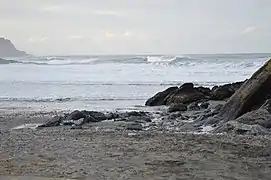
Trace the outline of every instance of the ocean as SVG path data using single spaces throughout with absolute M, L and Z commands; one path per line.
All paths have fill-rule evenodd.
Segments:
M 188 82 L 192 82 L 197 86 L 213 87 L 213 86 L 247 79 L 261 66 L 267 61 L 271 54 L 214 54 L 210 55 L 180 55 L 176 56 L 162 55 L 147 55 L 81 56 L 47 56 L 15 58 L 4 58 L 7 60 L 14 60 L 0 65 L 0 109 L 5 110 L 16 109 L 24 111 L 26 110 L 55 111 L 68 111 L 76 109 L 97 110 L 130 110 L 145 109 L 144 104 L 146 100 L 158 92 L 163 90 L 171 86 L 179 86 L 183 83 Z

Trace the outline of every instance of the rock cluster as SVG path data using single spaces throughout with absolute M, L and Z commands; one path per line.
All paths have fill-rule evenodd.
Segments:
M 39 128 L 49 127 L 62 126 L 72 126 L 73 129 L 79 129 L 84 125 L 90 123 L 96 123 L 101 122 L 106 120 L 119 121 L 127 122 L 127 129 L 132 130 L 142 130 L 143 128 L 144 127 L 140 124 L 142 123 L 151 122 L 151 116 L 149 113 L 145 112 L 138 112 L 134 111 L 128 112 L 110 112 L 106 113 L 94 111 L 80 111 L 76 110 L 71 113 L 66 114 L 63 116 L 56 116 L 39 126 Z
M 212 126 L 215 130 L 212 132 L 221 133 L 227 132 L 228 133 L 247 134 L 260 135 L 271 134 L 271 60 L 268 60 L 259 70 L 254 73 L 250 79 L 244 81 L 220 86 L 216 86 L 211 89 L 202 87 L 196 87 L 191 83 L 186 83 L 179 87 L 172 87 L 158 93 L 146 102 L 147 106 L 169 105 L 169 112 L 192 110 L 200 110 L 204 108 L 208 108 L 197 116 L 193 122 L 194 127 Z M 217 108 L 209 110 L 207 101 L 211 100 L 215 101 L 220 100 L 226 101 L 225 105 L 221 105 Z
M 147 101 L 145 105 L 148 106 L 158 106 L 162 105 L 181 104 L 179 103 L 185 104 L 189 104 L 195 102 L 202 102 L 210 100 L 225 100 L 230 97 L 240 88 L 243 83 L 244 82 L 235 82 L 237 83 L 228 84 L 220 86 L 216 86 L 211 89 L 204 87 L 194 87 L 194 83 L 186 83 L 179 87 L 171 87 L 167 89 L 164 91 L 158 93 L 149 99 Z

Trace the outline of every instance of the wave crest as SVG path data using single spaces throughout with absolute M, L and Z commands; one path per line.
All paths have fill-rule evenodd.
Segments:
M 36 103 L 46 102 L 50 103 L 51 102 L 55 102 L 60 103 L 76 101 L 130 101 L 141 100 L 145 100 L 145 98 L 141 98 L 135 97 L 136 98 L 126 97 L 121 98 L 119 97 L 98 98 L 82 97 L 72 97 L 74 98 L 66 97 L 60 97 L 52 98 L 54 97 L 34 98 L 36 97 L 31 98 L 27 98 L 21 97 L 22 98 L 6 97 L 0 97 L 0 101 L 4 101 L 9 102 L 13 101 L 14 102 L 38 102 Z

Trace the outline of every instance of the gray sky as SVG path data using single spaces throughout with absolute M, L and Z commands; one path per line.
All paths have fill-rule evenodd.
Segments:
M 270 0 L 0 0 L 0 36 L 8 38 L 20 49 L 37 55 L 54 54 L 123 54 L 146 53 L 185 54 L 192 53 L 226 53 L 249 52 L 271 52 L 271 21 Z

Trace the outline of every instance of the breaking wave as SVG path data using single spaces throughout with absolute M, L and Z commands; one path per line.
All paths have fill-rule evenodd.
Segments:
M 43 65 L 93 65 L 98 64 L 113 63 L 134 64 L 175 64 L 179 62 L 193 60 L 188 57 L 170 56 L 105 56 L 91 57 L 87 57 L 81 56 L 83 57 L 42 57 L 26 59 L 16 60 L 18 61 L 11 61 L 14 63 L 28 64 Z
M 115 101 L 131 101 L 142 100 L 146 100 L 146 98 L 137 98 L 139 97 L 131 98 L 132 97 L 126 98 L 118 98 L 120 97 L 112 98 L 98 98 L 80 97 L 71 97 L 73 98 L 65 97 L 63 98 L 59 97 L 53 98 L 55 97 L 41 98 L 22 98 L 4 97 L 0 97 L 0 101 L 5 102 L 3 101 L 10 102 L 10 101 L 17 102 L 38 102 L 36 103 L 45 102 L 54 102 L 59 103 L 63 102 L 63 103 L 67 102 L 78 101 Z
M 27 59 L 5 60 L 0 59 L 0 64 L 18 63 L 23 64 L 46 65 L 53 65 L 57 66 L 64 65 L 85 65 L 106 64 L 110 63 L 129 64 L 145 64 L 164 65 L 187 66 L 195 66 L 199 64 L 212 64 L 223 65 L 223 67 L 233 66 L 245 68 L 248 67 L 257 67 L 261 64 L 262 60 L 256 61 L 264 58 L 266 61 L 266 58 L 271 56 L 267 54 L 257 54 L 253 56 L 251 55 L 236 55 L 201 55 L 179 56 L 153 55 L 145 56 L 133 56 L 135 55 L 127 56 L 116 56 L 118 55 L 112 56 L 59 56 L 37 57 L 28 57 Z

